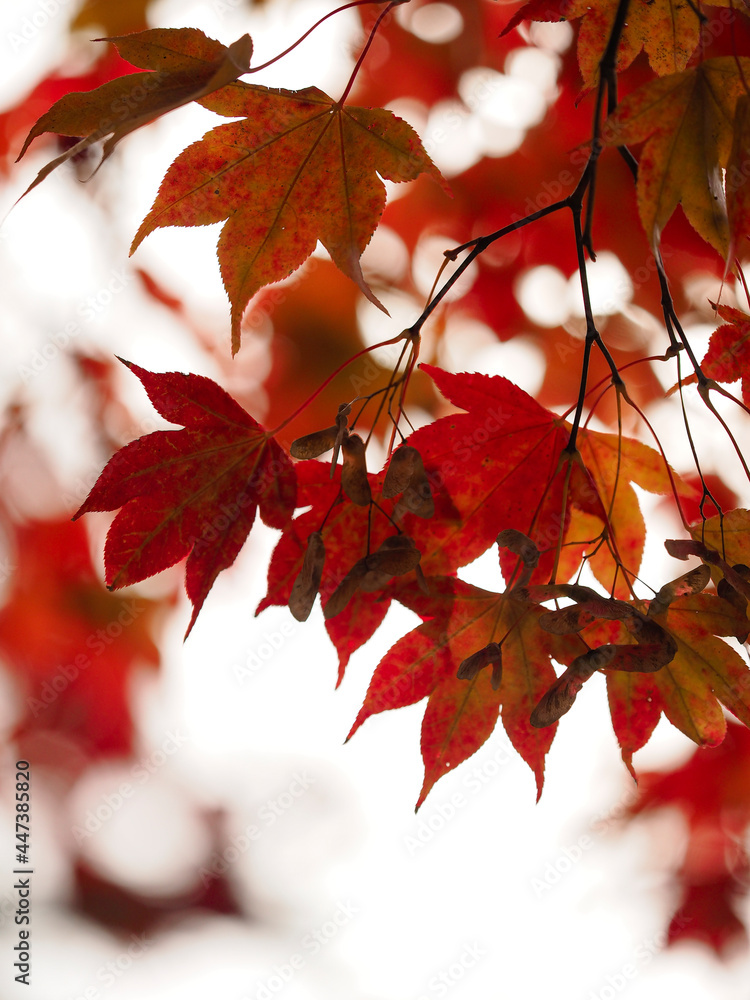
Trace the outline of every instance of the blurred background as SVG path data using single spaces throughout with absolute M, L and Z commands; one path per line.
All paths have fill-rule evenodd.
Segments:
M 540 23 L 498 38 L 514 7 L 483 0 L 410 4 L 396 10 L 375 42 L 351 100 L 390 108 L 413 124 L 454 190 L 451 202 L 427 179 L 389 189 L 389 208 L 363 259 L 364 272 L 393 317 L 386 319 L 318 251 L 294 277 L 259 293 L 244 318 L 242 350 L 230 359 L 228 310 L 215 255 L 216 228 L 157 231 L 128 259 L 129 245 L 172 158 L 217 121 L 193 104 L 128 137 L 98 174 L 95 151 L 60 169 L 14 206 L 41 166 L 62 150 L 54 136 L 38 139 L 20 165 L 13 162 L 31 125 L 57 98 L 132 70 L 101 37 L 154 27 L 195 26 L 226 44 L 249 30 L 258 63 L 281 51 L 331 8 L 314 0 L 158 0 L 14 0 L 0 11 L 0 174 L 4 220 L 0 233 L 0 404 L 0 996 L 50 1000 L 202 1000 L 208 994 L 228 1000 L 414 1000 L 439 997 L 649 1000 L 677 990 L 684 1000 L 748 995 L 746 830 L 750 807 L 747 735 L 734 725 L 723 747 L 701 752 L 663 721 L 635 762 L 638 772 L 664 771 L 635 785 L 622 763 L 607 715 L 604 683 L 587 685 L 557 734 L 539 805 L 532 776 L 499 728 L 478 754 L 442 780 L 414 815 L 422 775 L 418 735 L 423 705 L 377 716 L 344 745 L 378 659 L 418 618 L 393 605 L 381 630 L 351 658 L 338 690 L 336 656 L 318 608 L 304 626 L 276 606 L 255 617 L 277 532 L 257 524 L 234 566 L 219 577 L 187 642 L 182 638 L 190 616 L 180 565 L 135 588 L 109 594 L 102 584 L 102 550 L 109 514 L 70 520 L 113 451 L 164 424 L 116 355 L 155 371 L 188 371 L 212 377 L 267 427 L 280 422 L 346 357 L 414 322 L 432 285 L 444 250 L 558 199 L 575 183 L 575 150 L 586 137 L 590 116 L 569 114 L 578 89 L 573 27 Z M 561 414 L 574 401 L 582 348 L 582 310 L 572 243 L 557 216 L 496 246 L 468 271 L 426 333 L 423 358 L 450 369 L 505 374 Z M 600 189 L 601 254 L 590 274 L 597 315 L 619 365 L 663 351 L 658 282 L 615 157 Z M 368 6 L 333 17 L 290 56 L 252 79 L 265 85 L 343 91 L 375 11 Z M 700 358 L 715 323 L 709 302 L 720 294 L 721 268 L 678 217 L 664 236 L 676 304 Z M 15 983 L 14 780 L 16 760 L 31 764 L 31 984 Z M 627 383 L 660 432 L 673 465 L 690 476 L 690 450 L 674 409 L 662 400 L 677 372 L 639 363 Z M 746 485 L 697 403 L 687 404 L 715 494 L 730 507 L 743 502 Z M 647 540 L 646 563 L 661 572 L 661 539 L 681 529 L 660 499 L 639 494 L 655 538 Z M 288 430 L 288 440 L 329 423 L 344 391 L 335 381 Z M 427 379 L 415 378 L 410 416 L 416 426 L 443 411 Z M 460 575 L 492 590 L 499 586 L 496 559 L 488 554 Z M 591 425 L 609 428 L 615 406 L 607 395 Z M 721 301 L 747 307 L 731 281 Z M 625 432 L 642 433 L 628 414 Z

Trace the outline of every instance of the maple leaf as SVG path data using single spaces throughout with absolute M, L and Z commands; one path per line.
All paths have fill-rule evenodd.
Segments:
M 172 372 L 155 374 L 123 361 L 141 381 L 157 411 L 171 422 L 185 425 L 180 431 L 156 431 L 132 442 L 112 457 L 74 517 L 88 512 L 121 509 L 109 529 L 105 549 L 106 582 L 113 590 L 150 576 L 187 557 L 186 589 L 194 608 L 188 634 L 218 573 L 232 564 L 245 541 L 258 509 L 265 524 L 282 529 L 289 521 L 297 500 L 294 469 L 283 450 L 233 398 L 207 377 Z
M 640 218 L 649 240 L 656 245 L 664 228 L 679 202 L 691 224 L 704 240 L 726 257 L 730 243 L 722 172 L 727 166 L 732 147 L 735 106 L 744 89 L 743 75 L 750 73 L 750 58 L 720 57 L 706 60 L 694 68 L 654 80 L 628 95 L 606 120 L 603 132 L 605 143 L 613 147 L 645 141 L 639 163 L 637 192 Z
M 505 377 L 465 373 L 453 374 L 423 363 L 420 368 L 429 375 L 446 400 L 468 412 L 443 417 L 409 436 L 408 444 L 419 451 L 439 511 L 435 518 L 422 524 L 410 524 L 409 531 L 420 549 L 429 556 L 430 574 L 448 574 L 474 560 L 495 542 L 499 530 L 513 528 L 531 538 L 542 554 L 536 572 L 537 578 L 550 577 L 556 546 L 564 526 L 562 519 L 565 470 L 559 468 L 561 455 L 569 440 L 568 425 Z M 606 516 L 592 483 L 581 473 L 580 489 L 571 491 L 571 499 L 580 500 L 582 508 Z M 515 556 L 506 559 L 506 570 L 515 566 Z
M 498 527 L 522 532 L 542 550 L 533 572 L 536 579 L 549 579 L 561 533 L 563 502 L 565 498 L 565 523 L 573 531 L 584 515 L 595 536 L 608 527 L 611 548 L 625 559 L 629 575 L 638 571 L 646 531 L 631 481 L 652 492 L 667 492 L 671 487 L 670 474 L 658 453 L 635 440 L 582 430 L 580 456 L 593 471 L 573 460 L 569 477 L 559 458 L 569 439 L 569 425 L 504 377 L 467 374 L 454 375 L 428 365 L 421 366 L 452 403 L 470 412 L 444 417 L 412 434 L 381 473 L 368 475 L 369 489 L 384 514 L 370 519 L 369 511 L 340 494 L 340 469 L 331 480 L 327 463 L 299 462 L 300 506 L 311 506 L 283 532 L 270 562 L 267 594 L 256 610 L 289 602 L 294 582 L 303 572 L 309 537 L 321 530 L 325 551 L 320 588 L 325 604 L 353 567 L 394 533 L 392 517 L 421 553 L 421 569 L 430 576 L 450 575 L 485 552 L 497 539 Z M 327 620 L 327 629 L 340 654 L 340 680 L 351 652 L 369 638 L 380 624 L 390 601 L 390 590 L 357 596 L 356 610 Z M 413 467 L 415 452 L 419 457 L 419 471 L 431 489 L 432 516 L 424 518 L 422 510 L 404 505 L 404 495 L 393 504 L 391 482 Z M 619 563 L 608 547 L 594 562 L 595 570 L 607 586 L 630 595 L 628 580 L 618 569 Z M 564 550 L 558 568 L 563 576 L 577 570 L 586 535 L 577 535 Z M 334 425 L 294 443 L 300 454 L 332 446 L 336 432 Z M 513 578 L 519 556 L 503 549 L 500 562 L 507 579 Z M 309 610 L 310 594 L 303 606 Z
M 151 634 L 158 605 L 136 594 L 125 598 L 109 594 L 101 584 L 92 565 L 88 535 L 81 523 L 54 521 L 31 521 L 14 527 L 15 565 L 4 604 L 0 609 L 0 648 L 4 665 L 11 671 L 24 696 L 24 710 L 15 728 L 15 737 L 23 741 L 24 751 L 34 755 L 42 746 L 43 738 L 58 749 L 57 766 L 62 763 L 61 752 L 76 746 L 87 755 L 127 753 L 132 750 L 133 732 L 130 697 L 130 683 L 134 666 L 158 667 L 160 657 Z
M 0 170 L 4 175 L 9 171 L 11 163 L 15 159 L 18 142 L 27 134 L 39 117 L 63 96 L 73 91 L 95 88 L 105 82 L 135 71 L 129 63 L 122 59 L 114 48 L 108 48 L 87 72 L 73 76 L 51 74 L 39 83 L 16 104 L 0 113 Z
M 373 714 L 416 703 L 427 696 L 428 702 L 422 726 L 421 748 L 426 772 L 417 809 L 438 779 L 477 751 L 491 735 L 500 714 L 509 739 L 535 774 L 538 794 L 542 792 L 545 757 L 554 737 L 555 725 L 542 730 L 530 725 L 531 711 L 547 687 L 556 680 L 550 658 L 569 658 L 581 650 L 579 640 L 548 634 L 538 627 L 538 617 L 545 611 L 521 596 L 488 592 L 450 577 L 428 577 L 429 597 L 406 587 L 395 588 L 394 597 L 429 619 L 398 641 L 376 667 L 362 707 L 347 739 Z M 498 689 L 493 688 L 490 670 L 481 670 L 469 679 L 456 677 L 461 663 L 495 641 L 502 647 L 502 679 Z
M 674 658 L 656 673 L 647 675 L 608 674 L 607 682 L 611 714 L 624 760 L 632 772 L 632 754 L 647 742 L 662 712 L 672 724 L 700 746 L 715 746 L 723 740 L 727 728 L 721 703 L 746 725 L 750 722 L 750 671 L 742 657 L 719 636 L 742 636 L 747 630 L 746 620 L 731 604 L 716 595 L 699 593 L 676 598 L 664 613 L 655 615 L 653 620 L 667 631 L 677 645 Z M 592 636 L 585 631 L 583 635 L 590 641 Z
M 658 452 L 639 441 L 616 434 L 609 434 L 582 429 L 578 436 L 578 446 L 584 463 L 607 512 L 606 521 L 589 514 L 585 521 L 578 515 L 570 527 L 567 540 L 572 540 L 586 530 L 592 531 L 590 537 L 595 537 L 606 528 L 607 544 L 599 547 L 586 561 L 601 585 L 615 597 L 626 599 L 632 595 L 632 581 L 640 568 L 646 536 L 646 527 L 637 496 L 631 483 L 650 493 L 666 495 L 674 491 L 679 497 L 693 497 L 696 489 L 686 484 L 667 466 Z
M 661 694 L 664 713 L 673 724 L 699 745 L 715 745 L 723 740 L 726 730 L 726 721 L 719 705 L 719 700 L 746 725 L 750 724 L 750 673 L 744 659 L 719 636 L 738 636 L 746 626 L 736 609 L 723 599 L 710 594 L 696 594 L 676 599 L 664 615 L 656 615 L 655 619 L 671 634 L 677 643 L 677 651 L 672 662 L 654 676 Z
M 633 439 L 586 430 L 579 432 L 579 452 L 565 463 L 560 461 L 569 440 L 570 425 L 504 377 L 462 373 L 456 376 L 424 363 L 420 368 L 428 374 L 445 397 L 468 412 L 442 418 L 410 435 L 408 441 L 421 455 L 442 514 L 422 524 L 410 523 L 408 531 L 422 552 L 429 553 L 429 573 L 450 573 L 480 556 L 495 540 L 499 529 L 516 528 L 535 542 L 541 554 L 534 579 L 549 581 L 561 533 L 567 543 L 558 566 L 561 580 L 576 571 L 585 539 L 597 536 L 606 526 L 611 537 L 610 548 L 603 548 L 592 564 L 603 584 L 629 595 L 628 581 L 617 568 L 623 563 L 630 574 L 638 573 L 646 530 L 631 481 L 654 493 L 670 493 L 673 481 L 680 492 L 690 492 L 665 465 L 658 452 Z M 516 559 L 501 551 L 501 564 L 506 575 L 513 572 Z M 593 526 L 593 536 L 584 532 Z M 452 507 L 453 517 L 444 516 Z
M 717 515 L 691 527 L 692 537 L 717 553 L 722 553 L 723 560 L 731 566 L 737 564 L 750 565 L 750 511 L 742 508 L 728 511 L 722 516 Z
M 359 505 L 346 496 L 341 487 L 341 466 L 337 466 L 331 479 L 330 464 L 316 461 L 300 461 L 295 467 L 298 485 L 298 506 L 311 508 L 296 516 L 284 531 L 272 555 L 268 573 L 268 591 L 256 609 L 256 615 L 269 606 L 288 604 L 311 549 L 311 539 L 318 535 L 326 553 L 316 585 L 324 610 L 339 587 L 356 564 L 394 535 L 396 529 L 387 516 L 394 506 L 393 501 L 381 498 L 383 475 L 368 474 L 370 489 L 386 516 L 371 517 L 370 508 Z M 326 619 L 326 629 L 339 654 L 338 686 L 341 681 L 352 652 L 369 639 L 381 624 L 390 604 L 390 594 L 381 589 L 376 592 L 355 591 L 341 613 Z M 309 612 L 314 596 L 308 593 L 305 611 Z
M 710 339 L 707 351 L 701 362 L 701 369 L 706 376 L 720 382 L 731 383 L 741 378 L 742 398 L 746 405 L 750 405 L 750 374 L 748 370 L 750 363 L 750 316 L 733 307 L 718 305 L 717 312 L 725 322 L 715 330 Z M 733 560 L 737 562 L 744 560 Z
M 518 529 L 546 543 L 540 572 L 548 574 L 554 559 L 554 544 L 559 537 L 564 472 L 554 478 L 560 454 L 568 439 L 566 424 L 505 378 L 476 375 L 451 375 L 431 366 L 422 366 L 451 401 L 472 411 L 444 418 L 410 436 L 407 447 L 421 454 L 423 471 L 434 493 L 434 516 L 427 519 L 405 511 L 398 523 L 422 554 L 422 568 L 428 575 L 447 575 L 474 559 L 495 542 L 499 527 Z M 369 507 L 361 507 L 340 494 L 340 469 L 331 481 L 327 464 L 303 461 L 297 465 L 300 487 L 300 505 L 312 507 L 294 520 L 280 540 L 270 562 L 268 593 L 257 609 L 288 602 L 294 581 L 302 570 L 309 536 L 322 529 L 326 555 L 321 584 L 324 604 L 357 562 L 374 550 L 395 530 L 388 517 L 394 517 L 399 500 L 382 494 L 391 492 L 387 471 L 368 476 L 371 495 L 377 498 L 385 517 L 370 518 Z M 389 602 L 387 594 L 362 596 L 348 635 L 337 616 L 326 623 L 338 648 L 342 671 L 352 650 L 368 638 L 381 621 Z M 606 517 L 593 488 L 586 506 Z M 541 503 L 542 515 L 535 524 L 534 511 Z M 328 442 L 334 427 L 322 432 Z M 548 477 L 555 480 L 554 489 L 548 489 Z M 398 465 L 401 448 L 393 454 Z
M 665 772 L 648 772 L 640 775 L 638 799 L 629 811 L 631 817 L 666 808 L 681 810 L 688 827 L 688 838 L 684 857 L 672 876 L 682 895 L 669 925 L 668 944 L 687 939 L 703 941 L 720 954 L 739 941 L 744 943 L 747 936 L 744 924 L 738 918 L 732 905 L 739 893 L 746 893 L 749 862 L 744 844 L 750 819 L 750 790 L 748 786 L 750 745 L 750 733 L 730 719 L 725 740 L 717 748 L 696 750 L 684 764 Z
M 686 0 L 631 0 L 617 51 L 616 70 L 619 74 L 629 67 L 639 53 L 645 49 L 651 68 L 660 76 L 683 71 L 700 40 L 700 20 L 694 7 Z M 507 33 L 524 20 L 550 21 L 583 19 L 578 33 L 577 58 L 586 91 L 598 82 L 599 66 L 609 40 L 618 7 L 618 0 L 530 0 L 513 15 L 502 33 Z
M 750 160 L 750 96 L 744 92 L 738 99 L 735 108 L 735 119 L 733 125 L 733 141 L 728 161 L 725 182 L 730 241 L 727 263 L 731 264 L 734 257 L 741 254 L 750 236 L 750 193 L 748 189 L 747 176 L 748 164 Z
M 201 103 L 219 114 L 245 120 L 216 127 L 183 151 L 168 169 L 152 208 L 136 234 L 131 253 L 149 233 L 163 226 L 193 226 L 225 221 L 217 247 L 222 276 L 231 305 L 232 352 L 239 350 L 241 314 L 252 296 L 263 286 L 287 277 L 305 261 L 320 240 L 339 269 L 357 283 L 367 297 L 382 308 L 362 274 L 359 259 L 375 229 L 385 206 L 385 187 L 381 178 L 399 182 L 412 180 L 424 171 L 445 184 L 411 127 L 389 111 L 341 105 L 314 87 L 292 91 L 238 83 Z
M 118 143 L 127 135 L 170 111 L 206 96 L 229 83 L 248 70 L 252 48 L 251 39 L 246 34 L 227 48 L 195 28 L 152 29 L 127 35 L 99 40 L 114 42 L 123 58 L 136 65 L 155 72 L 129 74 L 107 82 L 93 91 L 67 94 L 55 103 L 37 122 L 28 134 L 18 158 L 23 157 L 34 138 L 48 132 L 83 138 L 42 168 L 23 194 L 27 194 L 56 168 L 100 140 L 105 139 L 101 163 L 109 157 Z

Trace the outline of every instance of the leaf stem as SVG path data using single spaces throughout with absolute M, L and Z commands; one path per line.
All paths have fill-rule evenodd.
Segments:
M 583 183 L 579 183 L 578 189 L 567 200 L 573 216 L 576 248 L 586 322 L 586 336 L 579 389 L 579 394 L 568 444 L 566 450 L 572 454 L 576 449 L 576 441 L 585 399 L 591 351 L 594 344 L 598 346 L 609 366 L 612 374 L 612 384 L 619 388 L 624 386 L 615 362 L 602 340 L 597 328 L 592 308 L 584 254 L 584 236 L 581 223 L 581 201 L 585 187 Z
M 246 75 L 258 72 L 266 68 L 281 59 L 293 50 L 305 40 L 312 32 L 329 18 L 350 8 L 361 6 L 372 3 L 380 3 L 384 0 L 351 0 L 351 1 L 331 11 L 322 17 L 295 42 L 280 53 L 258 66 L 252 67 L 248 70 Z
M 346 87 L 336 106 L 339 108 L 343 106 L 352 88 L 358 73 L 381 23 L 393 7 L 407 1 L 405 0 L 391 0 L 385 8 L 379 14 L 370 32 L 369 36 L 357 61 L 351 75 Z
M 322 391 L 329 383 L 349 365 L 356 360 L 366 354 L 381 347 L 396 343 L 405 337 L 406 331 L 392 338 L 362 349 L 337 367 L 321 384 L 295 411 L 273 430 L 267 432 L 269 437 L 274 437 L 297 417 Z

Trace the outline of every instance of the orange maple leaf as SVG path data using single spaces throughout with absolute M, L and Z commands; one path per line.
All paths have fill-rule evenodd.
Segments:
M 750 58 L 721 57 L 707 60 L 692 69 L 660 78 L 641 87 L 626 97 L 604 124 L 604 139 L 609 146 L 618 146 L 646 141 L 640 158 L 637 189 L 639 213 L 648 238 L 654 245 L 658 244 L 661 232 L 679 203 L 691 224 L 704 239 L 726 258 L 729 247 L 729 231 L 722 172 L 727 166 L 732 147 L 735 107 L 745 88 L 743 77 L 750 75 Z
M 660 76 L 683 71 L 699 43 L 701 21 L 697 9 L 687 0 L 631 0 L 617 51 L 616 69 L 618 73 L 628 68 L 639 53 L 645 49 L 651 68 Z M 525 19 L 543 21 L 581 19 L 577 48 L 578 64 L 587 90 L 595 86 L 598 80 L 600 62 L 609 41 L 619 4 L 617 0 L 551 0 L 531 0 L 515 13 L 504 30 L 503 35 Z M 725 2 L 718 0 L 711 6 L 726 6 Z
M 725 181 L 730 237 L 730 249 L 728 255 L 728 266 L 732 263 L 735 255 L 741 256 L 750 238 L 750 193 L 748 182 L 748 166 L 750 162 L 750 95 L 744 93 L 738 98 L 735 108 L 735 117 L 733 125 L 733 143 L 728 161 Z
M 217 127 L 182 152 L 168 169 L 152 208 L 133 241 L 131 254 L 148 234 L 160 227 L 205 225 L 225 220 L 217 248 L 223 281 L 231 303 L 232 352 L 240 347 L 240 325 L 245 306 L 260 287 L 288 276 L 306 260 L 320 240 L 342 272 L 356 282 L 368 298 L 383 309 L 363 277 L 359 260 L 378 223 L 386 202 L 384 178 L 399 182 L 412 180 L 424 171 L 444 185 L 442 178 L 410 126 L 387 110 L 342 106 L 316 88 L 294 91 L 237 83 L 201 103 L 218 114 L 245 119 Z
M 675 654 L 672 660 L 654 673 L 629 673 L 607 670 L 607 686 L 612 720 L 625 763 L 632 772 L 632 754 L 647 742 L 662 712 L 672 724 L 700 746 L 714 746 L 721 743 L 727 727 L 722 704 L 747 725 L 750 720 L 750 671 L 742 657 L 719 636 L 745 636 L 747 628 L 746 618 L 726 600 L 711 594 L 697 593 L 677 597 L 663 613 L 653 615 L 652 619 L 670 635 L 675 645 Z M 621 641 L 611 623 L 606 627 L 600 622 L 580 633 L 588 641 Z
M 583 460 L 607 512 L 607 523 L 584 511 L 576 511 L 575 523 L 571 522 L 566 540 L 571 541 L 585 537 L 584 533 L 589 529 L 591 538 L 597 538 L 606 526 L 607 544 L 597 547 L 587 560 L 590 568 L 603 587 L 615 597 L 626 599 L 632 594 L 631 584 L 640 567 L 646 538 L 646 526 L 633 483 L 649 493 L 667 495 L 673 490 L 681 497 L 694 497 L 697 491 L 688 485 L 667 466 L 659 453 L 641 442 L 618 434 L 610 434 L 582 429 L 578 436 L 578 446 Z

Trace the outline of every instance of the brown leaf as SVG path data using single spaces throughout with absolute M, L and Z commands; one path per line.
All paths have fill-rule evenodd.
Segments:
M 22 157 L 35 137 L 47 132 L 83 138 L 42 168 L 23 194 L 27 194 L 59 166 L 100 140 L 104 139 L 102 163 L 109 157 L 118 143 L 127 135 L 170 111 L 206 96 L 234 81 L 248 71 L 252 52 L 252 42 L 248 34 L 226 47 L 193 28 L 175 29 L 154 29 L 122 36 L 97 40 L 114 42 L 123 58 L 134 64 L 158 71 L 127 75 L 108 82 L 91 92 L 66 94 L 39 119 L 29 133 L 18 158 Z

